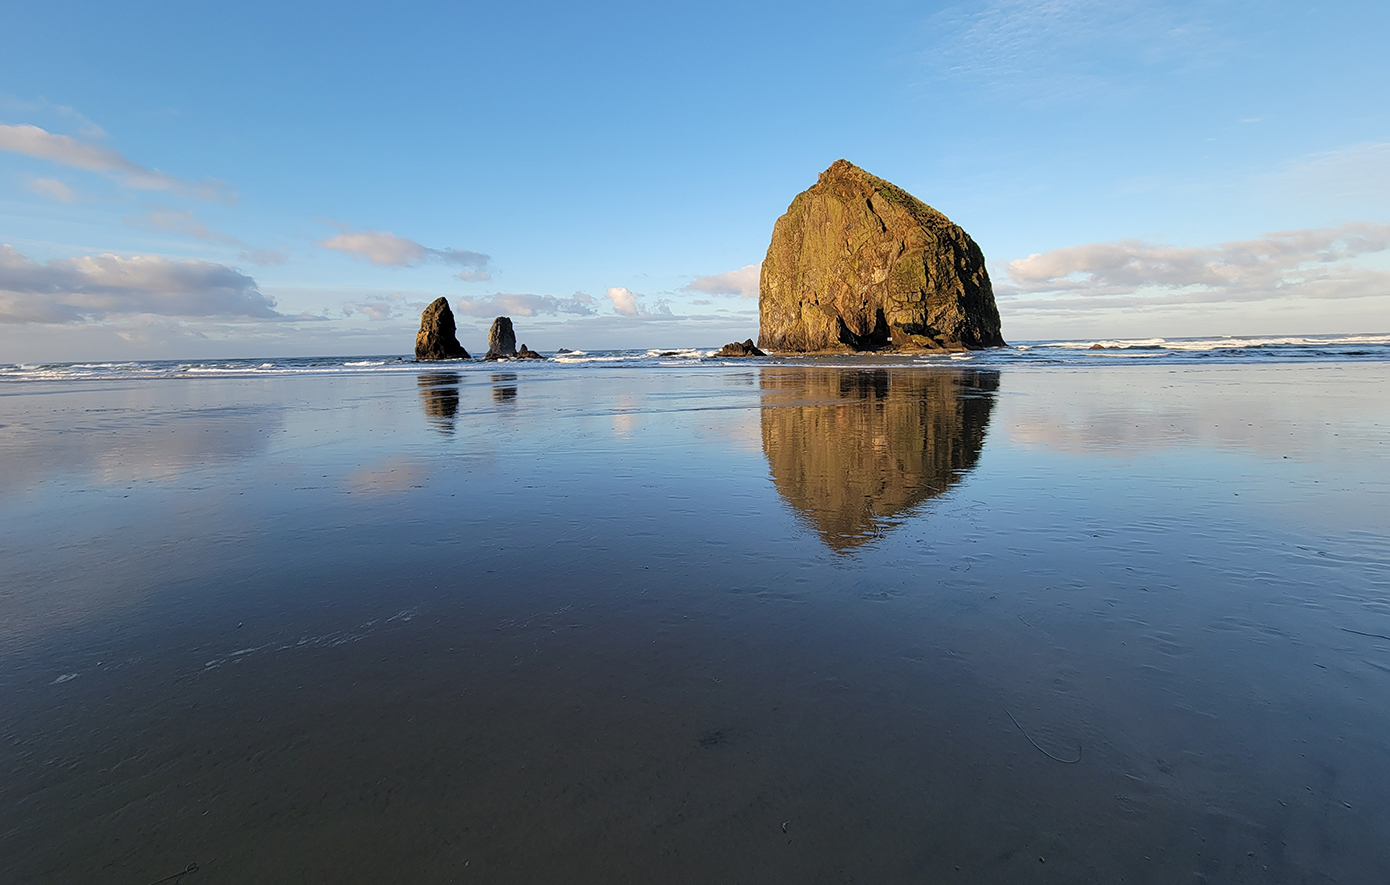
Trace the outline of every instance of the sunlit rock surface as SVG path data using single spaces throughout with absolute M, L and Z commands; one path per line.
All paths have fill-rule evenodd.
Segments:
M 856 351 L 889 349 L 904 351 L 959 350 L 1004 346 L 999 317 L 983 254 L 968 234 L 939 212 L 899 188 L 841 159 L 820 175 L 817 183 L 797 196 L 775 226 L 760 277 L 760 348 L 776 352 Z

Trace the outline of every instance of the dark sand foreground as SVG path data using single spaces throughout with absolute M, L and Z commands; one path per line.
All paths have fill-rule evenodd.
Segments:
M 550 366 L 360 375 L 11 384 L 0 396 L 0 882 L 149 883 L 197 864 L 182 884 L 448 882 L 1383 882 L 1390 856 L 1390 366 L 1365 365 L 990 370 L 727 368 L 588 370 Z

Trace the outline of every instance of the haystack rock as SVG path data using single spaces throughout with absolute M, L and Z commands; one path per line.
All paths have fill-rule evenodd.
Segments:
M 765 356 L 766 354 L 755 345 L 751 338 L 741 342 L 736 342 L 724 345 L 716 355 L 720 357 L 738 357 Z
M 492 360 L 511 358 L 517 356 L 516 345 L 516 338 L 512 323 L 509 317 L 502 316 L 495 319 L 489 331 L 488 338 L 488 349 L 485 359 Z
M 459 343 L 456 336 L 456 327 L 453 315 L 447 301 L 443 296 L 430 303 L 422 313 L 421 324 L 415 343 L 415 356 L 418 361 L 427 361 L 469 358 L 469 354 Z
M 939 212 L 899 188 L 841 159 L 820 175 L 817 183 L 797 196 L 775 226 L 760 278 L 760 348 L 776 352 L 851 351 L 891 349 L 900 351 L 959 350 L 1004 346 L 997 307 L 981 250 L 968 234 Z

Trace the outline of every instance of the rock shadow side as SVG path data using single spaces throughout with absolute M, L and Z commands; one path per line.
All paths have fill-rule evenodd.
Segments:
M 878 178 L 842 159 L 832 164 L 812 187 L 798 195 L 776 223 L 760 276 L 760 330 L 758 347 L 775 352 L 840 352 L 891 349 L 905 352 L 974 349 L 1006 345 L 983 253 L 969 235 L 946 216 L 891 183 Z
M 1000 378 L 998 372 L 975 370 L 837 370 L 765 368 L 760 372 L 762 445 L 776 490 L 834 551 L 847 552 L 876 537 L 922 503 L 945 493 L 976 465 L 984 440 Z
M 431 361 L 469 358 L 469 354 L 459 343 L 456 336 L 456 327 L 453 315 L 446 298 L 440 297 L 426 307 L 421 316 L 421 325 L 416 337 L 415 348 L 415 358 L 419 361 Z
M 515 331 L 511 319 L 505 316 L 499 316 L 494 321 L 490 328 L 488 336 L 488 350 L 484 359 L 490 360 L 507 359 L 517 356 Z

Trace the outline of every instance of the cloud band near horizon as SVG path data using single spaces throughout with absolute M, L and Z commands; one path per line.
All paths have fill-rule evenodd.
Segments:
M 286 317 L 275 310 L 276 300 L 260 292 L 256 280 L 224 265 L 200 260 L 177 260 L 151 255 L 120 256 L 112 254 L 56 259 L 41 263 L 27 258 L 11 246 L 0 244 L 0 323 L 8 324 L 77 322 L 119 315 L 143 314 L 176 317 L 217 317 L 278 320 Z
M 1355 263 L 1355 259 L 1390 250 L 1390 224 L 1351 222 L 1340 226 L 1270 233 L 1258 238 L 1197 247 L 1174 247 L 1135 238 L 1065 247 L 1011 261 L 1004 266 L 1009 281 L 995 286 L 996 295 L 1010 303 L 1035 309 L 1073 309 L 1141 304 L 1167 305 L 1298 298 L 1352 298 L 1390 293 L 1390 273 Z

